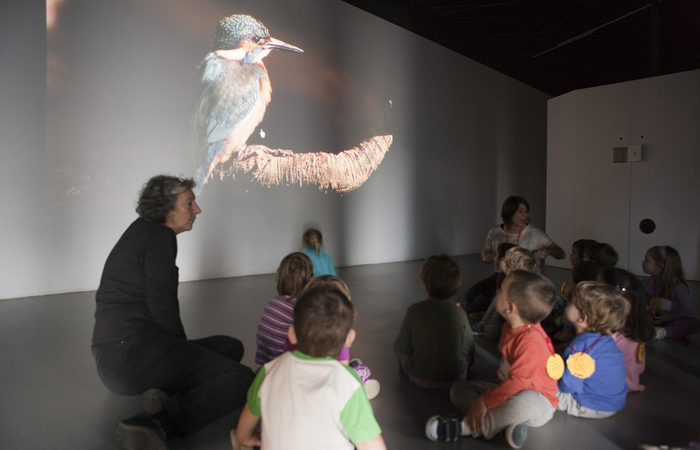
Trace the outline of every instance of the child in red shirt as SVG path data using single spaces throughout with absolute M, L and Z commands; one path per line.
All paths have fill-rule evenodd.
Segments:
M 527 437 L 527 427 L 540 427 L 552 418 L 558 404 L 557 391 L 557 380 L 564 368 L 563 361 L 554 357 L 554 348 L 539 322 L 550 314 L 555 298 L 555 291 L 552 282 L 542 276 L 523 271 L 513 271 L 505 279 L 494 300 L 497 311 L 506 319 L 499 343 L 499 349 L 503 356 L 498 372 L 499 383 L 475 382 L 456 382 L 451 389 L 451 400 L 464 415 L 431 417 L 426 424 L 426 435 L 430 440 L 454 441 L 460 436 L 485 437 L 489 439 L 502 431 L 510 447 L 519 448 Z

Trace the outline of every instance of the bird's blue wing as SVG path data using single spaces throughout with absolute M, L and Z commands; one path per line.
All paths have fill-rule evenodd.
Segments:
M 200 188 L 205 180 L 208 169 L 217 154 L 222 155 L 226 149 L 226 141 L 236 129 L 236 125 L 251 112 L 260 98 L 260 77 L 268 75 L 257 66 L 227 60 L 219 57 L 212 53 L 207 58 L 202 80 L 205 86 L 193 119 L 193 132 L 192 153 L 198 184 Z

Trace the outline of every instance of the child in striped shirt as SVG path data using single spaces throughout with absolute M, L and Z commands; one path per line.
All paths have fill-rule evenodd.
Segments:
M 311 260 L 304 254 L 300 252 L 295 252 L 285 256 L 276 272 L 276 281 L 278 295 L 273 298 L 266 307 L 259 322 L 257 333 L 257 348 L 255 362 L 262 365 L 281 355 L 285 350 L 285 343 L 288 331 L 293 322 L 296 299 L 301 293 L 306 285 L 313 278 L 313 266 Z

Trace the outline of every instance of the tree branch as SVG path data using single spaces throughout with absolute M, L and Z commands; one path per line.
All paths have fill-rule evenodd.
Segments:
M 353 148 L 337 154 L 323 152 L 309 153 L 295 153 L 291 150 L 271 149 L 263 145 L 251 145 L 240 151 L 227 167 L 217 170 L 221 178 L 228 175 L 234 176 L 236 172 L 251 173 L 254 181 L 266 186 L 279 185 L 283 183 L 292 184 L 316 184 L 321 189 L 332 189 L 340 193 L 345 193 L 355 189 L 364 183 L 381 162 L 393 141 L 393 135 L 386 135 L 372 137 Z

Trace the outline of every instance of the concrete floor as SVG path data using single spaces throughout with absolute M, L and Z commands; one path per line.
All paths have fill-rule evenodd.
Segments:
M 90 349 L 94 308 L 93 291 L 0 301 L 0 450 L 29 449 L 117 449 L 113 434 L 115 422 L 142 413 L 141 396 L 125 397 L 110 393 L 98 379 Z M 448 391 L 432 391 L 413 386 L 400 371 L 391 348 L 407 307 L 424 298 L 418 273 L 421 260 L 396 263 L 341 268 L 338 275 L 349 284 L 358 313 L 356 324 L 358 336 L 351 355 L 361 358 L 381 384 L 381 392 L 371 403 L 389 449 L 476 449 L 505 448 L 503 444 L 466 438 L 454 443 L 434 443 L 426 439 L 423 432 L 426 419 L 435 414 L 449 414 L 457 411 L 449 401 Z M 552 421 L 543 427 L 531 430 L 523 449 L 635 449 L 641 444 L 684 446 L 700 440 L 700 335 L 685 340 L 653 342 L 647 346 L 647 368 L 641 379 L 647 388 L 643 393 L 630 393 L 625 408 L 612 418 L 601 420 L 580 419 L 557 413 Z M 180 289 L 182 319 L 189 337 L 196 338 L 214 334 L 230 334 L 244 341 L 247 352 L 243 362 L 254 368 L 255 336 L 258 320 L 266 304 L 275 294 L 274 274 L 182 283 Z M 174 441 L 173 449 L 230 449 L 228 431 L 235 425 L 236 417 L 232 414 L 214 423 L 187 439 Z M 495 380 L 495 370 L 499 357 L 494 344 L 477 337 L 476 362 L 469 379 Z M 456 257 L 463 271 L 464 284 L 457 295 L 460 299 L 470 285 L 490 274 L 490 267 L 482 263 L 478 255 Z M 569 275 L 569 271 L 548 267 L 545 272 L 557 286 Z M 700 283 L 694 282 L 690 286 L 697 318 L 700 311 Z

